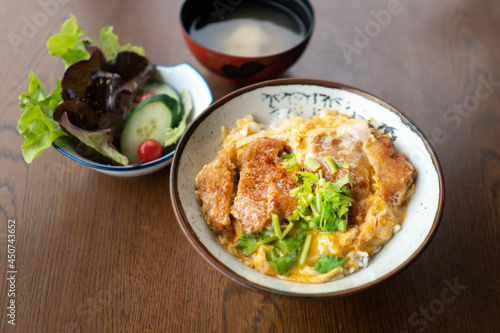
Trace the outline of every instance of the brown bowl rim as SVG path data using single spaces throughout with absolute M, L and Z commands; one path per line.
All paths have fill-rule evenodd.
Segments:
M 445 196 L 444 179 L 440 163 L 436 153 L 426 136 L 410 118 L 393 106 L 374 95 L 360 89 L 344 84 L 326 80 L 291 78 L 285 78 L 261 82 L 238 89 L 219 99 L 202 112 L 190 125 L 181 139 L 175 151 L 170 174 L 170 196 L 175 216 L 183 233 L 194 248 L 212 267 L 231 280 L 252 290 L 284 296 L 291 297 L 316 299 L 321 298 L 330 298 L 347 296 L 364 291 L 382 283 L 395 276 L 405 269 L 421 255 L 436 233 L 443 213 Z M 316 294 L 302 294 L 282 291 L 273 289 L 256 284 L 236 274 L 220 262 L 216 257 L 212 255 L 194 233 L 182 208 L 177 187 L 177 177 L 180 157 L 191 135 L 209 114 L 230 100 L 249 91 L 263 87 L 278 85 L 313 85 L 345 90 L 358 94 L 384 107 L 398 115 L 406 125 L 422 139 L 427 150 L 431 156 L 439 181 L 439 188 L 440 192 L 438 208 L 436 212 L 432 226 L 425 239 L 410 257 L 392 271 L 375 280 L 359 286 L 340 291 Z

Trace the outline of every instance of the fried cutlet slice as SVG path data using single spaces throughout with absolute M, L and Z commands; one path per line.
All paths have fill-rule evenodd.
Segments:
M 417 175 L 417 170 L 411 164 L 406 156 L 402 153 L 397 155 L 390 139 L 377 132 L 373 131 L 371 138 L 364 144 L 364 149 L 373 168 L 375 173 L 374 177 L 380 189 L 381 197 L 383 201 L 393 205 L 401 205 L 413 192 L 413 185 Z
M 295 187 L 295 183 L 291 180 L 280 166 L 283 161 L 282 156 L 286 146 L 283 141 L 274 139 L 265 138 L 252 141 L 242 155 L 239 162 L 241 167 L 237 192 L 231 211 L 232 216 L 239 221 L 242 231 L 246 233 L 256 233 L 261 231 L 272 218 L 272 213 L 277 215 L 283 223 L 285 218 L 292 215 L 297 206 L 297 199 L 290 196 L 290 190 Z
M 354 201 L 352 206 L 349 211 L 349 218 L 350 224 L 358 224 L 362 222 L 366 213 L 366 203 L 364 199 L 368 198 L 370 187 L 371 167 L 367 157 L 363 149 L 363 143 L 349 135 L 345 135 L 339 138 L 335 138 L 328 136 L 318 136 L 313 138 L 309 145 L 308 154 L 317 157 L 319 162 L 322 166 L 324 176 L 327 181 L 334 182 L 344 177 L 347 173 L 351 173 L 354 179 L 353 184 L 352 194 Z M 350 169 L 341 168 L 333 175 L 325 162 L 325 157 L 331 157 L 336 162 L 350 164 Z
M 236 177 L 236 164 L 237 160 L 235 144 L 232 144 L 219 152 L 214 160 L 204 166 L 197 176 L 195 181 L 196 195 L 202 206 L 202 210 L 205 216 L 207 223 L 212 227 L 215 232 L 221 232 L 225 228 L 231 224 L 230 213 L 230 207 L 234 198 Z

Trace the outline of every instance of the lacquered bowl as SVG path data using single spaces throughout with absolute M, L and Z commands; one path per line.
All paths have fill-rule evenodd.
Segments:
M 305 33 L 301 42 L 293 47 L 280 53 L 259 57 L 249 57 L 235 56 L 215 51 L 195 41 L 189 34 L 193 21 L 202 15 L 209 13 L 214 16 L 221 16 L 222 11 L 238 11 L 238 6 L 243 1 L 234 1 L 225 5 L 225 7 L 217 7 L 216 2 L 200 0 L 187 0 L 182 7 L 180 17 L 183 36 L 190 50 L 200 63 L 213 72 L 223 77 L 232 84 L 241 86 L 274 78 L 285 71 L 296 62 L 305 50 L 313 31 L 315 21 L 313 8 L 309 0 L 272 0 L 264 1 L 286 12 L 290 12 L 301 21 L 305 28 Z
M 156 66 L 164 81 L 178 91 L 180 91 L 185 88 L 189 90 L 193 99 L 194 111 L 191 119 L 193 119 L 212 103 L 213 97 L 210 88 L 202 75 L 189 64 L 185 63 L 174 66 Z M 124 177 L 130 177 L 139 176 L 151 173 L 169 165 L 174 155 L 174 150 L 153 161 L 137 165 L 123 166 L 106 165 L 95 162 L 82 156 L 77 153 L 75 144 L 66 137 L 59 137 L 53 144 L 54 148 L 68 158 L 90 168 L 103 173 L 115 176 Z
M 204 111 L 189 127 L 177 147 L 171 170 L 171 199 L 178 222 L 186 238 L 201 256 L 218 271 L 232 280 L 254 290 L 289 296 L 300 296 L 309 298 L 343 296 L 366 290 L 394 276 L 403 270 L 423 252 L 437 230 L 444 206 L 444 182 L 439 161 L 431 145 L 419 128 L 399 110 L 375 96 L 355 88 L 334 82 L 303 79 L 279 79 L 252 85 L 238 90 L 217 101 Z M 418 171 L 416 190 L 407 208 L 407 215 L 401 229 L 380 251 L 371 258 L 368 266 L 342 279 L 322 284 L 305 284 L 286 281 L 265 275 L 245 265 L 220 245 L 216 237 L 206 222 L 194 194 L 195 177 L 205 164 L 213 160 L 222 146 L 221 127 L 234 128 L 237 119 L 249 114 L 262 124 L 271 124 L 285 110 L 299 110 L 301 117 L 310 118 L 324 108 L 337 110 L 339 113 L 368 120 L 370 124 L 392 138 L 396 151 L 405 153 Z

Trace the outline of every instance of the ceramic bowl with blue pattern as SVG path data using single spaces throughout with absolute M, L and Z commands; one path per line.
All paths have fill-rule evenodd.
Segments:
M 215 102 L 192 123 L 177 146 L 171 169 L 171 199 L 177 219 L 186 237 L 199 254 L 218 271 L 232 280 L 254 290 L 269 292 L 289 296 L 298 296 L 311 298 L 343 296 L 359 292 L 385 281 L 404 269 L 420 255 L 431 240 L 438 227 L 444 204 L 444 182 L 438 158 L 426 137 L 410 119 L 396 108 L 367 92 L 335 82 L 295 78 L 267 81 L 240 89 Z M 234 128 L 237 120 L 249 114 L 258 122 L 269 125 L 281 117 L 287 110 L 308 119 L 324 109 L 332 109 L 349 116 L 366 120 L 369 125 L 390 136 L 398 153 L 405 153 L 418 172 L 415 192 L 407 208 L 407 215 L 401 229 L 380 251 L 371 258 L 368 266 L 339 280 L 318 284 L 295 283 L 268 276 L 243 264 L 223 247 L 205 220 L 195 196 L 195 177 L 205 164 L 213 160 L 222 146 L 221 127 Z

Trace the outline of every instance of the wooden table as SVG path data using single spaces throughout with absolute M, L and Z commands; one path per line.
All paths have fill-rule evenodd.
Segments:
M 383 284 L 351 297 L 321 301 L 299 301 L 250 291 L 228 280 L 203 261 L 184 238 L 174 218 L 169 196 L 169 167 L 145 177 L 123 179 L 104 175 L 77 164 L 50 149 L 28 166 L 22 158 L 20 146 L 23 141 L 16 128 L 19 115 L 17 96 L 26 89 L 29 70 L 33 70 L 51 90 L 64 68 L 58 59 L 50 58 L 44 43 L 71 13 L 75 14 L 87 35 L 97 39 L 102 25 L 113 25 L 122 43 L 142 44 L 152 62 L 168 65 L 190 62 L 206 77 L 216 99 L 235 89 L 204 69 L 189 52 L 181 37 L 178 17 L 181 1 L 94 1 L 41 0 L 35 1 L 4 1 L 0 22 L 2 37 L 0 50 L 2 86 L 0 93 L 0 298 L 0 330 L 31 332 L 161 332 L 165 331 L 264 332 L 316 332 L 335 331 L 358 332 L 500 332 L 499 244 L 500 194 L 500 2 L 493 0 L 396 1 L 341 1 L 313 0 L 318 22 L 311 43 L 302 57 L 284 76 L 327 79 L 353 85 L 377 95 L 402 109 L 431 139 L 442 165 L 446 186 L 446 205 L 440 228 L 425 252 L 405 271 Z M 8 325 L 7 226 L 9 218 L 16 222 L 16 326 Z M 14 34 L 22 40 L 13 42 Z

